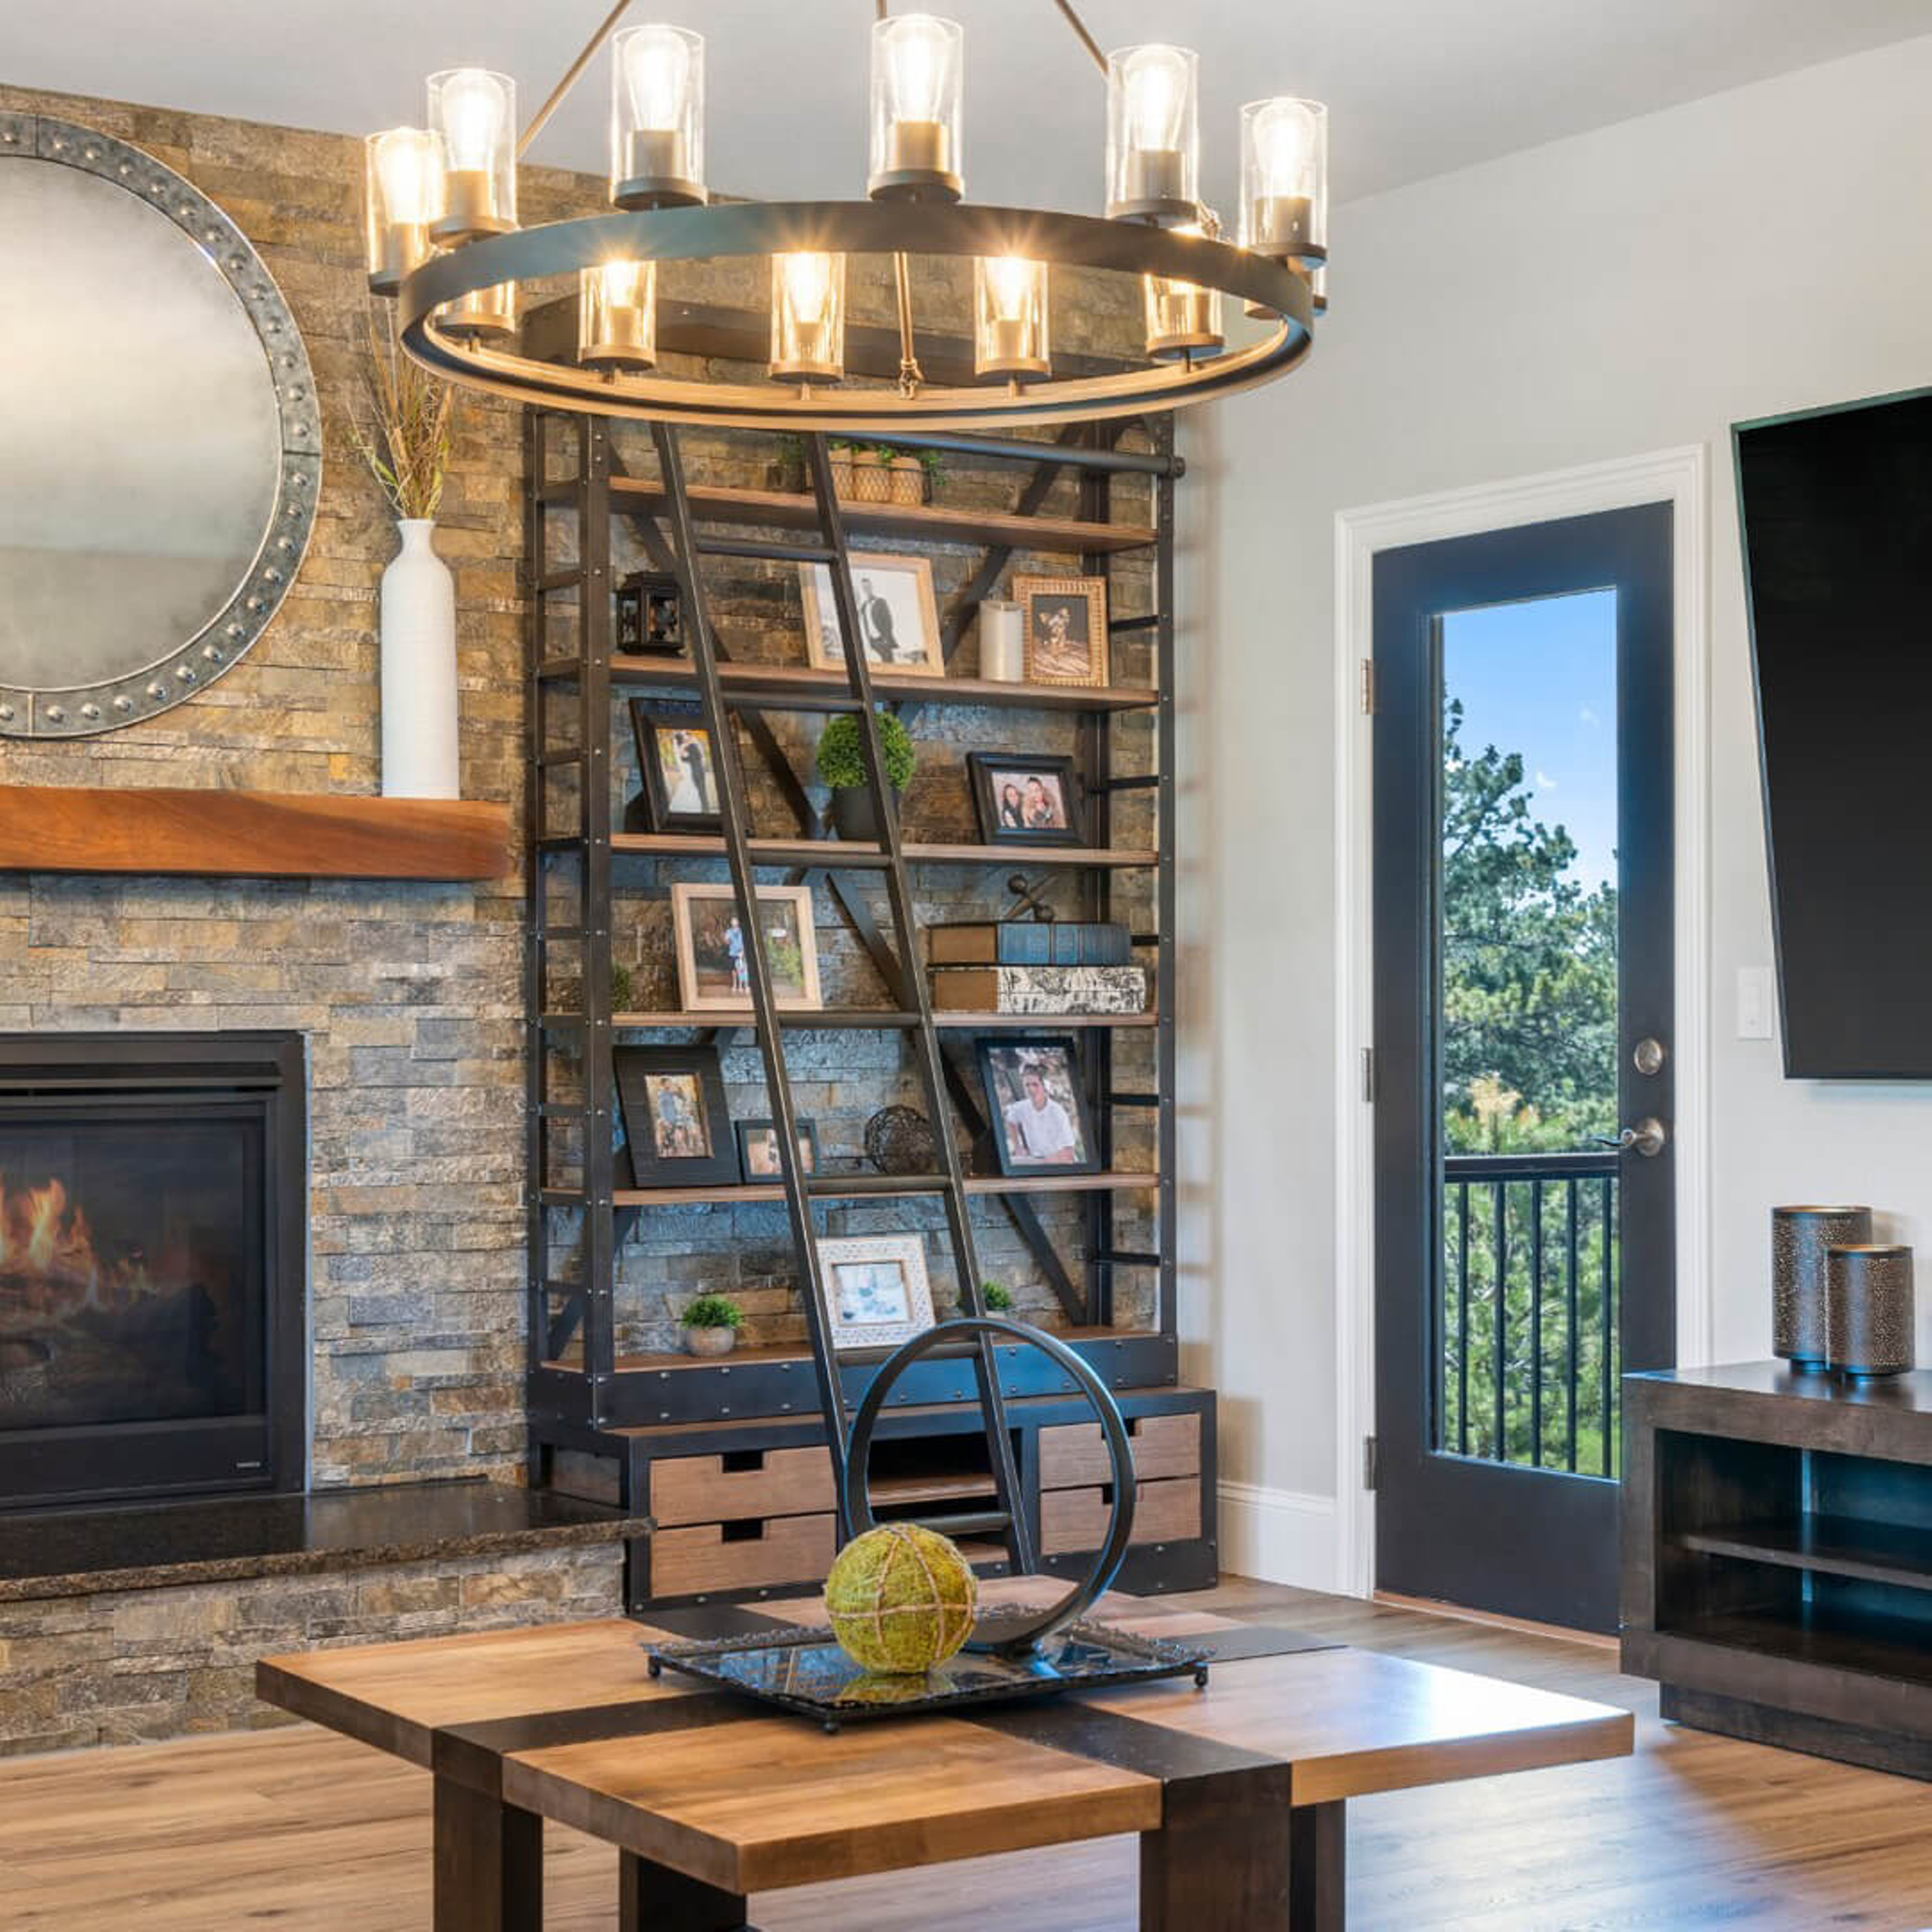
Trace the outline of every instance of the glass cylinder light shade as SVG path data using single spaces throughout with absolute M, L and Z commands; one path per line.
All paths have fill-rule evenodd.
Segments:
M 442 172 L 436 139 L 425 130 L 400 127 L 368 137 L 365 144 L 365 222 L 368 284 L 373 292 L 394 294 L 404 279 L 428 259 L 433 250 L 430 226 L 442 214 Z
M 1010 255 L 976 259 L 975 266 L 975 366 L 979 376 L 1048 376 L 1050 373 L 1048 268 L 1046 262 Z
M 954 21 L 925 14 L 901 14 L 876 20 L 872 31 L 868 191 L 872 198 L 957 200 L 963 192 L 962 148 L 963 29 Z
M 1148 274 L 1144 277 L 1147 354 L 1153 359 L 1168 360 L 1216 353 L 1226 345 L 1222 326 L 1220 292 L 1178 278 Z M 1196 222 L 1174 231 L 1180 234 L 1200 236 L 1205 232 L 1202 224 Z
M 431 227 L 432 238 L 446 246 L 516 229 L 516 109 L 514 81 L 507 76 L 471 67 L 432 74 L 428 83 L 429 126 L 439 140 L 444 170 L 443 212 Z
M 500 338 L 514 334 L 516 326 L 516 283 L 507 281 L 470 292 L 439 306 L 432 314 L 436 326 L 446 334 Z
M 845 259 L 842 254 L 799 251 L 772 256 L 772 301 L 770 374 L 776 380 L 837 382 L 843 376 Z
M 1254 254 L 1312 268 L 1325 261 L 1328 210 L 1328 112 L 1322 103 L 1280 98 L 1249 104 L 1241 110 L 1242 243 Z
M 704 181 L 704 41 L 701 35 L 677 27 L 651 23 L 626 28 L 615 34 L 612 45 L 610 198 L 617 206 L 634 208 L 703 204 L 707 197 Z
M 1198 218 L 1198 56 L 1189 50 L 1157 44 L 1130 47 L 1109 55 L 1108 62 L 1107 213 L 1111 218 L 1148 220 L 1172 225 Z
M 606 368 L 649 368 L 655 364 L 656 262 L 618 260 L 580 271 L 580 310 L 578 360 L 586 365 Z

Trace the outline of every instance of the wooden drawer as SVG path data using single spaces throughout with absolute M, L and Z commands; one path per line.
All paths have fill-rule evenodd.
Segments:
M 748 1523 L 710 1524 L 656 1531 L 650 1540 L 651 1594 L 654 1599 L 784 1585 L 814 1585 L 823 1580 L 836 1552 L 836 1516 L 829 1514 L 755 1520 Z
M 1136 1474 L 1143 1482 L 1200 1474 L 1202 1416 L 1198 1412 L 1130 1418 L 1127 1421 Z M 1040 1485 L 1044 1490 L 1104 1484 L 1112 1480 L 1111 1462 L 1099 1424 L 1042 1427 L 1040 1432 Z
M 811 1514 L 836 1510 L 836 1504 L 829 1451 L 821 1445 L 743 1452 L 729 1458 L 718 1455 L 656 1459 L 650 1463 L 650 1512 L 660 1527 Z
M 1042 1492 L 1040 1501 L 1042 1553 L 1051 1556 L 1097 1550 L 1105 1539 L 1110 1512 L 1103 1489 L 1095 1487 Z M 1198 1477 L 1147 1481 L 1138 1485 L 1132 1544 L 1189 1541 L 1201 1536 L 1201 1484 Z

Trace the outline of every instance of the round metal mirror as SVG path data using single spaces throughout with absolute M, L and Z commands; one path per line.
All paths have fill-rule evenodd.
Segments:
M 250 648 L 292 584 L 310 532 L 320 478 L 320 422 L 310 370 L 292 315 L 254 249 L 226 215 L 181 176 L 124 142 L 45 116 L 0 114 L 0 736 L 82 736 L 149 716 L 193 694 Z

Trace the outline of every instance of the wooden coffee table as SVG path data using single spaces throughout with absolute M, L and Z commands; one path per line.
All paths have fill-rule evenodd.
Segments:
M 746 1926 L 750 1893 L 1132 1832 L 1141 1840 L 1141 1922 L 1146 1932 L 1333 1932 L 1343 1924 L 1344 1804 L 1352 1796 L 1629 1754 L 1634 1722 L 1627 1712 L 1386 1655 L 1117 1600 L 1109 1622 L 1225 1646 L 1204 1690 L 1183 1679 L 957 1715 L 861 1722 L 829 1736 L 813 1724 L 647 1672 L 639 1623 L 610 1620 L 272 1658 L 257 1666 L 264 1700 L 434 1771 L 436 1932 L 534 1932 L 542 1924 L 542 1820 L 553 1818 L 621 1848 L 621 1922 L 627 1932 L 730 1932 Z

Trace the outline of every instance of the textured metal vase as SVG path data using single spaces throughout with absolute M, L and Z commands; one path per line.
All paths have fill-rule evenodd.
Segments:
M 1830 1367 L 1857 1376 L 1885 1376 L 1910 1370 L 1915 1365 L 1915 1301 L 1913 1252 L 1908 1246 L 1867 1242 L 1833 1246 L 1828 1257 L 1828 1343 Z
M 1786 1206 L 1772 1209 L 1773 1352 L 1803 1368 L 1822 1367 L 1827 1358 L 1827 1252 L 1832 1246 L 1867 1243 L 1872 1239 L 1872 1215 L 1868 1206 Z

